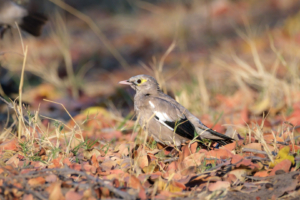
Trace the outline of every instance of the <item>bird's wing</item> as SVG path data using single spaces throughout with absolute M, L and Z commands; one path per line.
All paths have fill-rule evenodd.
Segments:
M 158 97 L 152 97 L 154 98 L 150 98 L 148 102 L 144 102 L 149 104 L 148 107 L 150 111 L 154 117 L 154 119 L 174 132 L 179 135 L 183 137 L 191 140 L 194 138 L 195 134 L 195 129 L 193 125 L 187 118 L 184 113 L 180 112 L 180 110 L 177 106 L 172 103 Z
M 166 100 L 176 106 L 181 112 L 182 113 L 184 113 L 185 117 L 189 120 L 191 124 L 193 124 L 196 129 L 197 132 L 200 136 L 200 138 L 204 138 L 212 140 L 217 142 L 222 145 L 224 145 L 230 143 L 234 141 L 233 139 L 223 134 L 217 132 L 209 128 L 202 123 L 197 117 L 192 114 L 185 108 L 171 97 L 165 94 L 162 94 L 161 97 L 162 99 Z
M 192 114 L 185 108 L 176 101 L 167 95 L 164 94 L 160 97 L 153 98 L 152 107 L 158 104 L 157 110 L 158 108 L 159 113 L 163 113 L 170 114 L 171 119 L 172 119 L 173 123 L 169 123 L 167 119 L 160 123 L 164 123 L 170 127 L 174 127 L 174 121 L 177 122 L 177 125 L 180 124 L 175 132 L 176 133 L 191 140 L 195 137 L 195 130 L 200 137 L 200 138 L 204 138 L 209 139 L 218 143 L 221 145 L 225 145 L 233 142 L 233 139 L 223 134 L 217 132 L 209 128 L 202 123 L 197 117 Z M 179 134 L 184 131 L 189 133 L 187 134 Z M 171 117 L 176 116 L 177 118 L 173 118 Z M 181 123 L 185 121 L 187 123 Z
M 201 130 L 199 131 L 198 132 L 201 138 L 204 138 L 212 140 L 219 143 L 221 145 L 225 145 L 233 142 L 235 140 L 223 134 L 217 132 L 207 127 L 203 124 L 200 122 L 198 126 L 196 127 Z

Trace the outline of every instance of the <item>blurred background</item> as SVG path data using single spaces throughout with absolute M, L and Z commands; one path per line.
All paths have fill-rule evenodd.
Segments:
M 300 0 L 151 0 L 65 0 L 20 0 L 15 2 L 34 12 L 45 13 L 49 19 L 40 37 L 34 37 L 22 31 L 22 40 L 16 28 L 7 33 L 0 41 L 0 67 L 1 95 L 7 98 L 14 99 L 19 96 L 19 85 L 24 56 L 22 45 L 28 47 L 23 88 L 23 99 L 30 111 L 38 110 L 41 115 L 65 121 L 69 121 L 70 117 L 61 106 L 42 100 L 47 99 L 63 104 L 74 117 L 89 107 L 101 107 L 119 117 L 133 115 L 133 89 L 120 86 L 118 82 L 138 74 L 148 74 L 156 77 L 164 91 L 175 98 L 208 125 L 225 124 L 244 125 L 257 116 L 268 114 L 273 117 L 270 123 L 275 124 L 282 119 L 288 120 L 295 125 L 299 123 L 298 117 L 292 117 L 293 110 L 300 109 L 300 81 L 299 77 L 300 71 Z M 214 128 L 220 131 L 225 130 L 221 125 Z M 7 113 L 7 108 L 3 103 L 2 112 Z M 6 121 L 6 113 L 1 118 Z

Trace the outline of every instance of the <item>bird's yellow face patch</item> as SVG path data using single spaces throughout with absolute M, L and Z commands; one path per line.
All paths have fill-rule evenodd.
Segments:
M 142 78 L 140 79 L 139 79 L 136 81 L 137 85 L 140 85 L 148 81 L 146 80 L 148 79 L 144 79 Z

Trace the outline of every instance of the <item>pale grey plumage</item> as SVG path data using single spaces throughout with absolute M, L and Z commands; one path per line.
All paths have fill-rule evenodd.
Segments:
M 157 82 L 153 77 L 146 75 L 137 75 L 125 81 L 121 81 L 120 83 L 130 85 L 136 92 L 134 99 L 134 107 L 139 123 L 143 128 L 146 131 L 158 142 L 165 144 L 174 144 L 179 146 L 188 140 L 192 140 L 194 137 L 199 135 L 199 139 L 210 139 L 222 145 L 233 142 L 233 139 L 225 135 L 219 133 L 205 126 L 201 121 L 175 100 L 161 91 Z

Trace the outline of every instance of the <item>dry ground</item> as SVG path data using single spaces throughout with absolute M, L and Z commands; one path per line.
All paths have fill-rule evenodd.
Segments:
M 1 105 L 0 166 L 0 199 L 111 199 L 115 198 L 136 199 L 180 199 L 295 199 L 299 196 L 300 174 L 300 145 L 299 141 L 300 109 L 300 48 L 300 2 L 291 0 L 241 1 L 218 0 L 214 1 L 192 1 L 172 3 L 168 2 L 152 4 L 144 1 L 130 1 L 133 9 L 124 13 L 111 13 L 101 7 L 92 7 L 77 11 L 58 0 L 50 0 L 70 14 L 56 14 L 52 16 L 41 38 L 35 38 L 25 35 L 20 37 L 17 30 L 13 30 L 13 34 L 8 34 L 0 41 L 1 93 L 4 98 Z M 207 126 L 236 139 L 234 143 L 212 150 L 202 149 L 193 141 L 183 146 L 175 157 L 171 152 L 173 147 L 163 147 L 145 136 L 135 123 L 132 104 L 133 93 L 132 89 L 118 87 L 117 82 L 142 73 L 155 76 L 164 90 L 202 120 Z M 210 146 L 210 141 L 203 141 Z

